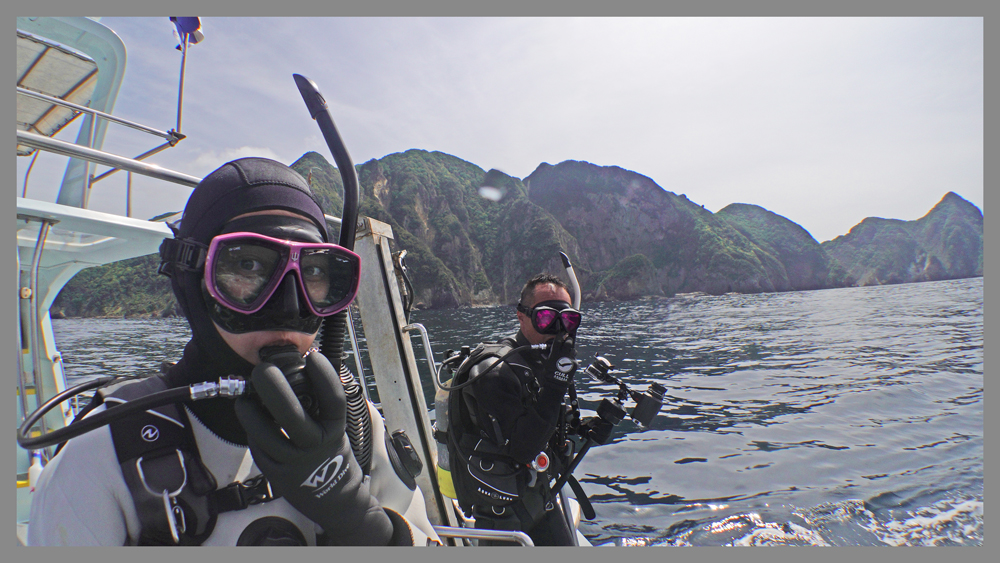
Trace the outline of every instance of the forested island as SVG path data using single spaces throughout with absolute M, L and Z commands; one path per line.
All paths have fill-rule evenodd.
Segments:
M 754 204 L 734 203 L 714 213 L 685 197 L 665 190 L 646 176 L 614 166 L 604 167 L 578 161 L 541 165 L 523 180 L 489 170 L 447 154 L 414 149 L 357 165 L 361 191 L 360 213 L 390 224 L 394 232 L 393 251 L 404 249 L 416 309 L 513 304 L 525 279 L 541 270 L 561 274 L 560 249 L 571 257 L 582 287 L 584 301 L 619 300 L 697 292 L 709 294 L 771 292 L 904 283 L 983 276 L 983 214 L 976 206 L 950 191 L 925 216 L 913 221 L 867 217 L 844 235 L 820 244 L 800 225 Z M 50 308 L 54 317 L 165 317 L 179 314 L 166 277 L 157 275 L 158 255 L 151 255 L 84 270 L 68 283 Z M 339 216 L 344 195 L 339 173 L 322 155 L 310 151 L 291 165 L 310 182 L 327 213 Z

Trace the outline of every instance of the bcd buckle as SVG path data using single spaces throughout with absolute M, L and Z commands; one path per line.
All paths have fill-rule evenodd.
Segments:
M 262 474 L 250 478 L 239 484 L 241 497 L 243 498 L 246 505 L 253 505 L 268 502 L 275 498 L 269 482 Z
M 268 481 L 262 473 L 241 482 L 234 482 L 221 489 L 213 492 L 218 512 L 226 512 L 246 509 L 249 506 L 269 502 L 276 498 Z

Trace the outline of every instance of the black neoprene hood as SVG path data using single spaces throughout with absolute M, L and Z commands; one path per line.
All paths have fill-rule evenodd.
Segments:
M 238 215 L 262 210 L 281 209 L 309 216 L 317 225 L 324 236 L 324 241 L 330 241 L 323 212 L 304 178 L 292 169 L 273 160 L 262 158 L 244 158 L 227 163 L 204 178 L 194 190 L 188 201 L 183 214 L 178 238 L 191 239 L 206 244 L 222 230 L 224 224 Z
M 228 222 L 239 215 L 263 210 L 286 210 L 302 215 L 314 224 L 324 242 L 329 242 L 330 238 L 322 209 L 302 176 L 290 168 L 273 160 L 261 158 L 243 158 L 225 164 L 205 177 L 193 191 L 186 205 L 176 237 L 205 245 L 224 230 Z M 171 268 L 172 290 L 192 330 L 192 338 L 185 347 L 182 359 L 165 375 L 169 387 L 179 387 L 231 375 L 248 378 L 254 366 L 230 348 L 217 331 L 210 315 L 202 286 L 203 271 L 180 268 Z M 247 444 L 246 435 L 236 418 L 231 400 L 191 402 L 187 407 L 217 435 L 232 443 Z M 303 220 L 289 220 L 290 224 L 302 224 Z M 262 219 L 261 226 L 269 222 Z
M 207 245 L 213 237 L 223 232 L 228 222 L 239 215 L 263 210 L 286 210 L 308 217 L 316 226 L 325 243 L 330 240 L 323 212 L 304 178 L 292 169 L 278 162 L 263 158 L 243 158 L 225 164 L 205 177 L 193 191 L 186 205 L 177 234 L 177 238 Z M 239 375 L 248 374 L 252 366 L 229 348 L 219 335 L 210 317 L 202 288 L 202 272 L 175 268 L 170 279 L 174 294 L 191 327 L 193 335 L 192 342 L 200 351 L 201 360 L 213 365 L 212 371 L 222 371 Z M 219 377 L 213 373 L 205 378 Z

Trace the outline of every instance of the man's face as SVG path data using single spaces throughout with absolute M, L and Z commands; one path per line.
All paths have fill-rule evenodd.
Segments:
M 312 345 L 317 333 L 308 334 L 289 330 L 258 331 L 235 334 L 227 331 L 215 324 L 217 330 L 222 338 L 233 351 L 253 365 L 260 363 L 259 350 L 265 346 L 286 345 L 295 345 L 303 355 Z M 294 217 L 303 217 L 300 215 L 282 210 L 270 210 L 244 214 L 234 218 L 235 219 L 249 216 L 262 215 L 276 215 Z
M 538 303 L 553 300 L 571 303 L 571 299 L 567 290 L 550 283 L 537 285 L 530 303 L 524 303 L 522 304 L 530 310 Z M 518 311 L 517 316 L 520 326 L 521 332 L 531 344 L 539 344 L 555 338 L 555 334 L 540 334 L 534 328 L 530 316 Z

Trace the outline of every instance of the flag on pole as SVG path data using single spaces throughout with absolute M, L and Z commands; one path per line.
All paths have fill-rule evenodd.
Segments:
M 169 17 L 170 21 L 174 23 L 175 29 L 174 33 L 179 42 L 176 49 L 181 50 L 186 35 L 188 45 L 194 45 L 205 39 L 201 29 L 200 17 Z

